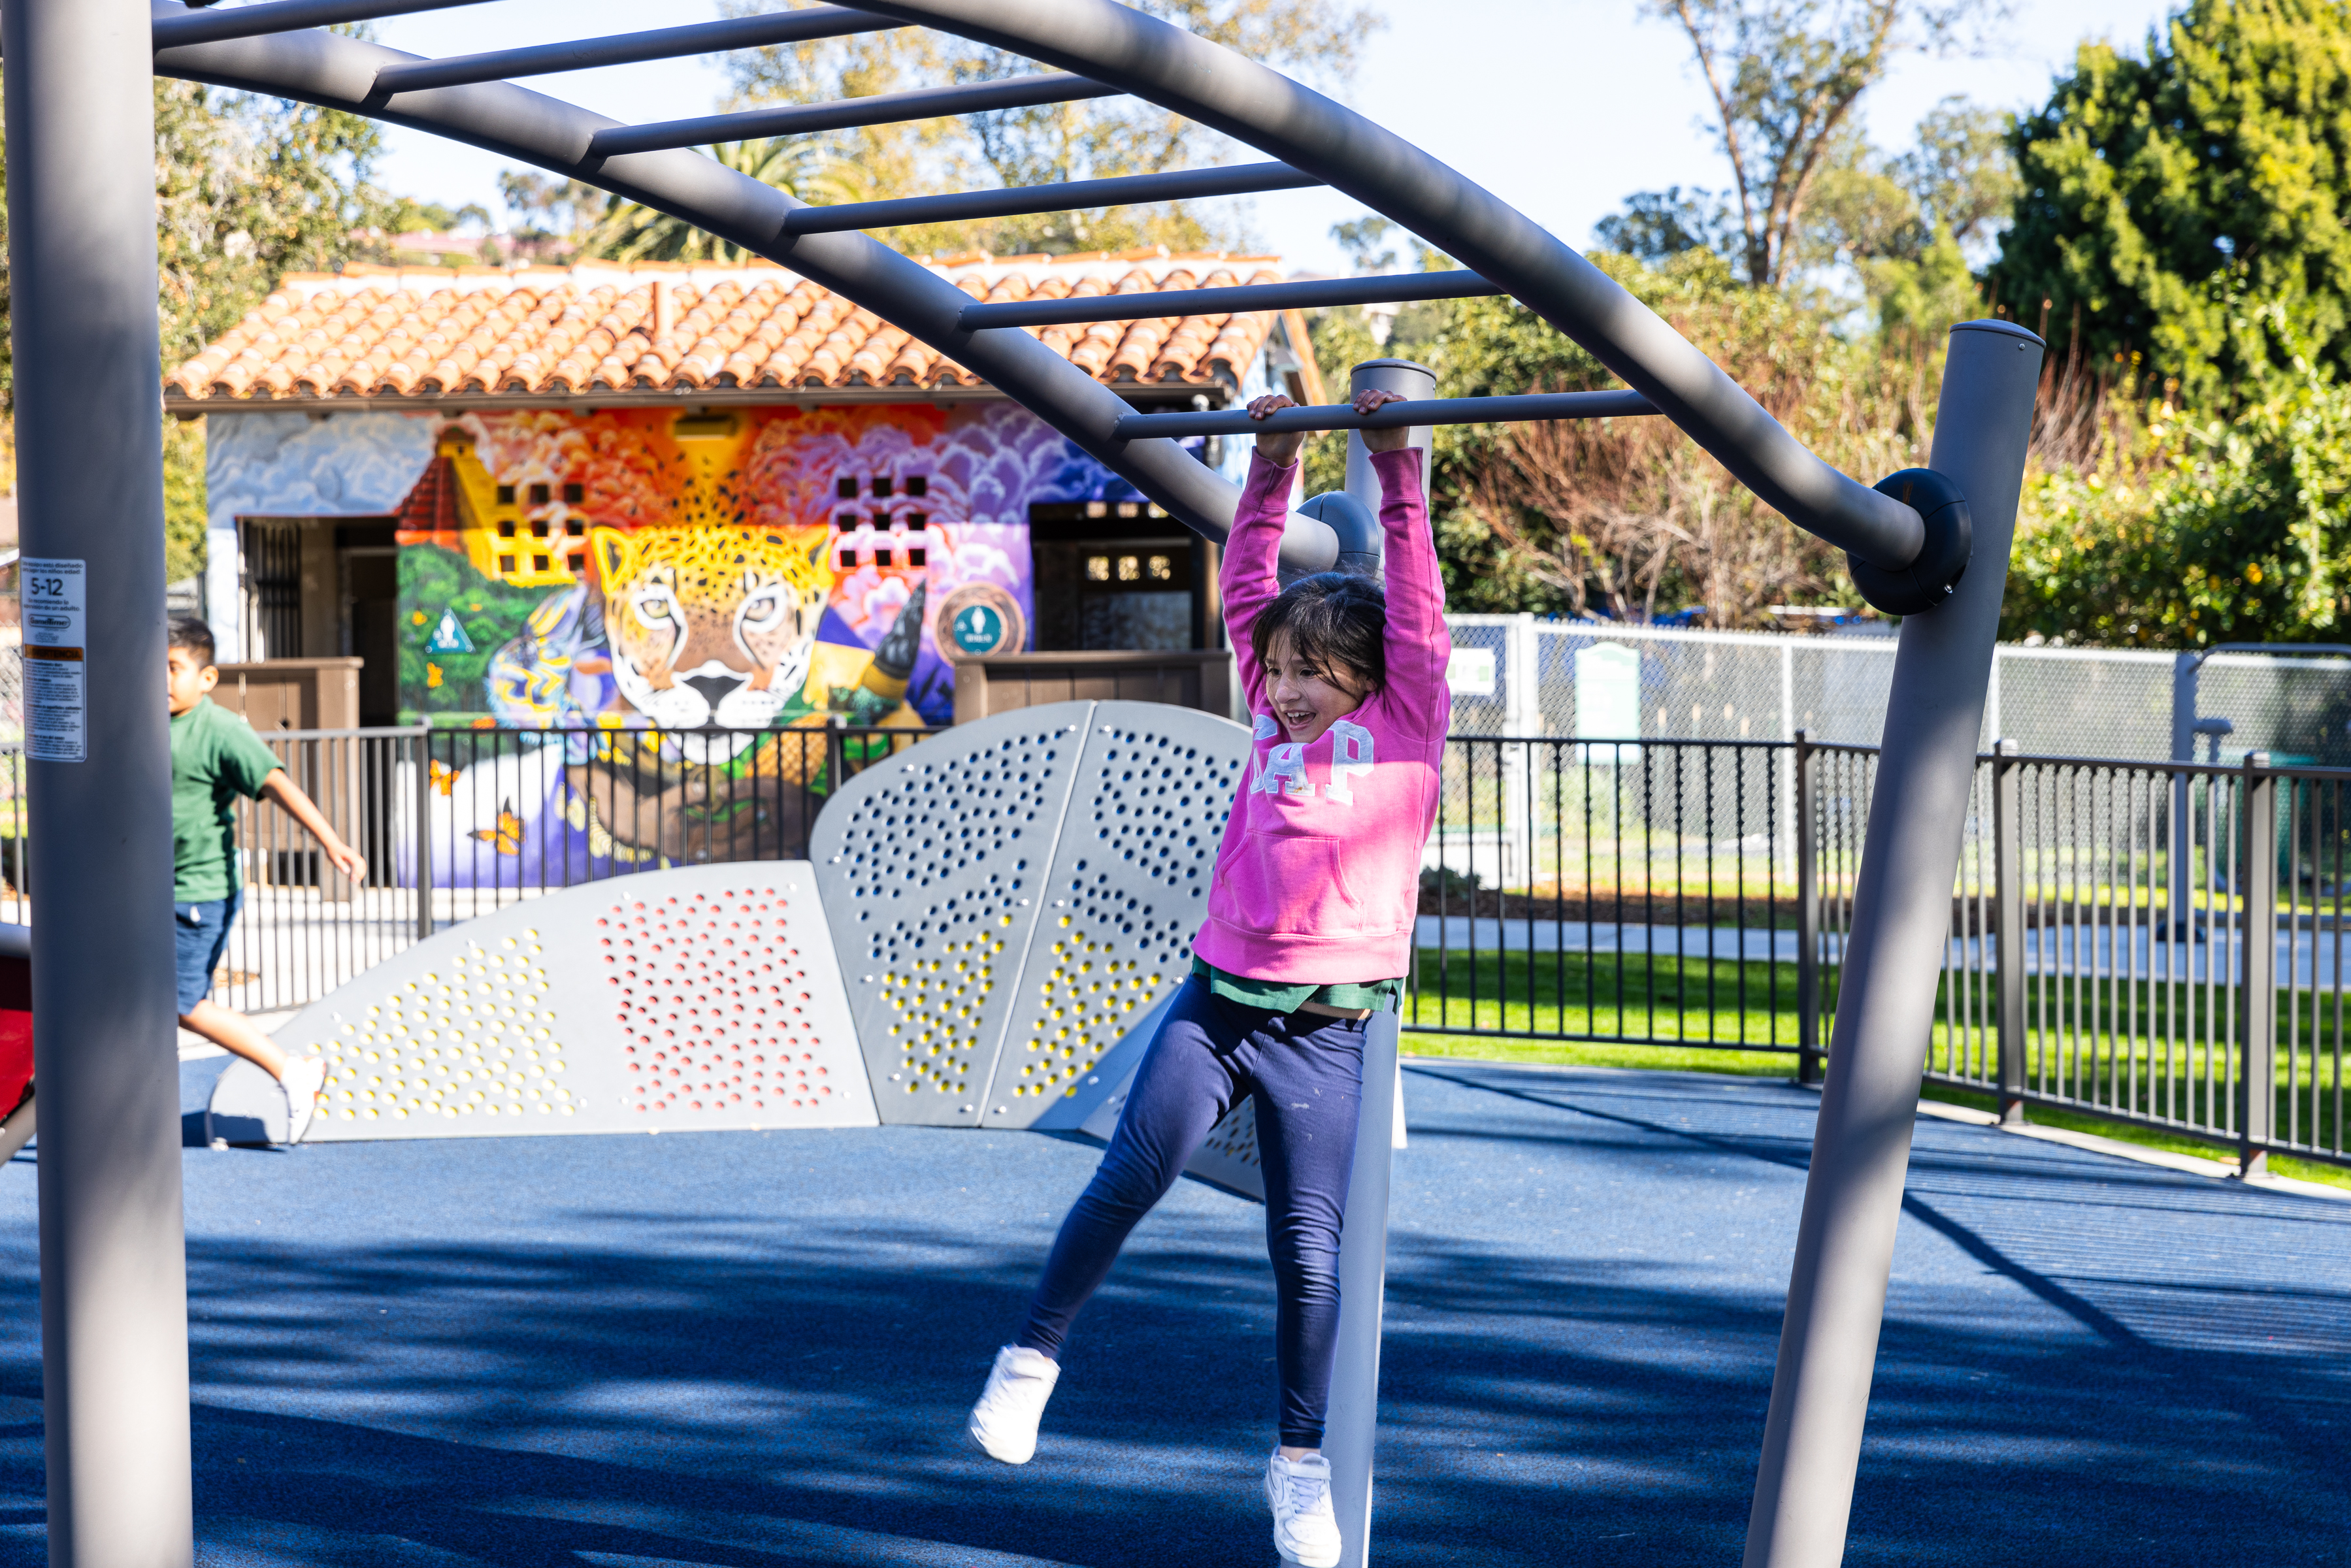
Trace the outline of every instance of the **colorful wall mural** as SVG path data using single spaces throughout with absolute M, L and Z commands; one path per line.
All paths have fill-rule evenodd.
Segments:
M 1003 604 L 1019 614 L 962 616 L 971 625 L 1034 623 L 1028 517 L 1038 503 L 1140 500 L 1135 492 L 1023 409 L 990 402 L 545 411 L 221 419 L 212 447 L 214 561 L 238 515 L 397 515 L 400 716 L 456 733 L 435 744 L 431 808 L 436 883 L 530 886 L 653 865 L 794 853 L 836 769 L 891 748 L 890 732 L 950 722 L 954 690 L 941 605 Z

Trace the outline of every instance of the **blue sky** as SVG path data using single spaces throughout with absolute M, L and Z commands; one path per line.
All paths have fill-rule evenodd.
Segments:
M 1389 0 L 1387 28 L 1369 39 L 1351 99 L 1356 107 L 1495 191 L 1576 246 L 1588 243 L 1592 225 L 1635 189 L 1723 184 L 1722 162 L 1700 120 L 1708 105 L 1680 34 L 1622 0 Z M 2002 47 L 1977 57 L 1906 57 L 1865 102 L 1870 131 L 1882 146 L 1905 145 L 1919 115 L 1954 91 L 2001 109 L 2024 109 L 2044 100 L 2051 78 L 2084 37 L 2104 36 L 2135 49 L 2167 7 L 2140 0 L 2029 0 L 2006 27 Z M 642 0 L 495 0 L 489 4 L 379 22 L 381 41 L 420 55 L 439 56 L 630 30 L 648 24 Z M 708 111 L 725 85 L 716 61 L 682 60 L 537 78 L 540 89 L 624 120 L 667 119 Z M 392 190 L 455 204 L 477 201 L 496 211 L 499 159 L 432 136 L 393 129 L 381 178 Z M 1304 192 L 1254 197 L 1246 215 L 1259 239 L 1301 269 L 1344 270 L 1328 228 L 1361 210 L 1335 193 Z M 677 0 L 660 8 L 664 26 L 715 16 L 715 0 Z

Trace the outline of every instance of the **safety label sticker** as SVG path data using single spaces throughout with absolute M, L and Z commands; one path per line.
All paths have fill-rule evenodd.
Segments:
M 19 564 L 23 630 L 26 755 L 31 760 L 79 763 L 87 759 L 86 622 L 86 562 L 77 559 L 24 558 Z

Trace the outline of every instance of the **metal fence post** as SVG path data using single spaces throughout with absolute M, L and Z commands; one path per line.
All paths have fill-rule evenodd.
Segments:
M 1818 845 L 1815 831 L 1816 756 L 1808 729 L 1799 728 L 1794 731 L 1793 764 L 1797 893 L 1797 999 L 1799 1031 L 1798 1084 L 1812 1086 L 1822 1082 L 1819 888 Z
M 1744 1557 L 1746 1568 L 1834 1568 L 1842 1560 L 1921 1077 L 1949 939 L 1953 888 L 1973 790 L 1986 693 L 2043 352 L 2039 338 L 2007 322 L 1975 321 L 1954 328 L 1949 341 L 1929 463 L 1966 497 L 1972 517 L 1972 562 L 1945 604 L 1902 622 L 1839 995 Z
M 2002 738 L 1994 743 L 1994 852 L 1998 1065 L 2000 1112 L 2003 1124 L 2019 1125 L 2025 1122 L 2024 888 L 2021 847 L 2021 768 L 2018 742 Z
M 2278 862 L 2276 775 L 2270 773 L 2271 754 L 2253 751 L 2244 761 L 2242 910 L 2238 930 L 2242 946 L 2241 1030 L 2241 1048 L 2242 1100 L 2239 1139 L 2241 1176 L 2250 1177 L 2264 1174 L 2268 1145 L 2273 1140 L 2276 1103 L 2274 1055 L 2276 1038 L 2276 921 Z
M 23 389 L 15 412 L 23 527 L 20 573 L 28 612 L 44 589 L 39 683 L 26 701 L 32 847 L 41 894 L 31 967 L 39 1125 L 38 1221 L 48 1562 L 59 1568 L 171 1568 L 193 1560 L 183 1173 L 174 1032 L 169 743 L 160 682 L 165 653 L 152 21 L 146 0 L 5 0 L 1 6 L 14 364 Z
M 433 936 L 434 925 L 432 904 L 433 860 L 430 842 L 431 800 L 434 792 L 430 740 L 432 732 L 429 721 L 420 726 L 415 740 L 415 756 L 413 878 L 416 899 L 415 929 L 419 942 Z

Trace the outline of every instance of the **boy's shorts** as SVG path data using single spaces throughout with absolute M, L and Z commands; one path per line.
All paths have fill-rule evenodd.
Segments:
M 224 955 L 229 932 L 242 902 L 240 889 L 225 900 L 175 904 L 175 947 L 178 1013 L 183 1017 L 210 995 L 214 977 Z

